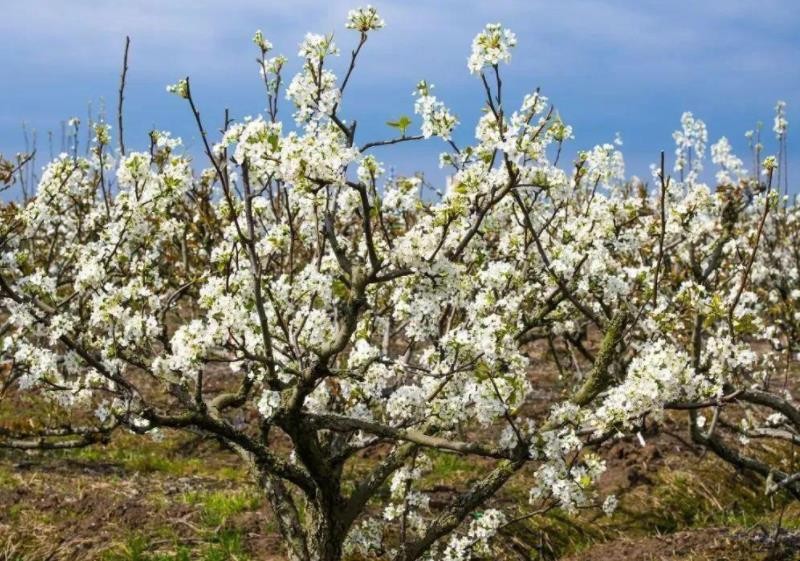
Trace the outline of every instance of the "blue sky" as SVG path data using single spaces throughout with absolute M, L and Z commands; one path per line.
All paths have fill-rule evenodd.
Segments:
M 465 68 L 471 39 L 488 22 L 500 22 L 517 33 L 519 41 L 510 66 L 503 68 L 507 103 L 514 107 L 525 93 L 541 87 L 576 133 L 570 152 L 612 140 L 617 131 L 622 135 L 628 173 L 645 177 L 662 148 L 672 153 L 671 135 L 685 109 L 707 122 L 711 142 L 726 135 L 742 157 L 746 156 L 744 133 L 759 120 L 765 123 L 767 151 L 775 150 L 771 130 L 774 104 L 779 98 L 788 102 L 790 179 L 800 175 L 800 139 L 791 127 L 800 123 L 800 3 L 796 0 L 495 0 L 483 2 L 443 0 L 374 1 L 388 25 L 370 38 L 345 99 L 344 114 L 359 121 L 360 142 L 391 136 L 385 121 L 414 112 L 411 92 L 419 78 L 436 83 L 436 94 L 455 110 L 462 122 L 455 138 L 466 143 L 472 134 L 482 99 L 481 83 Z M 38 132 L 40 154 L 47 155 L 47 130 L 54 130 L 58 152 L 61 121 L 75 115 L 85 119 L 90 100 L 95 114 L 104 99 L 109 119 L 115 119 L 116 98 L 124 35 L 132 36 L 126 105 L 126 145 L 144 149 L 149 128 L 167 129 L 182 137 L 193 153 L 199 153 L 199 140 L 183 101 L 165 92 L 165 85 L 189 74 L 208 130 L 219 126 L 225 106 L 237 117 L 263 112 L 265 103 L 251 37 L 259 27 L 279 52 L 291 57 L 290 73 L 298 67 L 297 46 L 306 31 L 334 32 L 343 54 L 337 62 L 340 70 L 357 36 L 343 26 L 347 10 L 360 4 L 351 0 L 231 0 L 226 2 L 193 0 L 4 0 L 0 22 L 0 66 L 4 75 L 0 91 L 0 153 L 11 154 L 23 149 L 22 122 Z M 421 169 L 437 176 L 437 154 L 442 145 L 434 143 L 381 152 L 378 156 L 405 174 Z M 284 103 L 283 116 L 288 117 L 291 108 Z

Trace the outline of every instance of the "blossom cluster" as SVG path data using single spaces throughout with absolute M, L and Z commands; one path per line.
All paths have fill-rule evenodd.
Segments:
M 509 63 L 511 58 L 511 51 L 517 44 L 516 34 L 498 24 L 486 24 L 485 29 L 475 37 L 472 43 L 472 51 L 468 60 L 468 68 L 471 74 L 479 73 L 484 68 L 488 66 L 495 66 L 502 62 Z
M 424 81 L 419 82 L 415 91 L 416 98 L 414 106 L 414 112 L 422 117 L 422 133 L 425 138 L 429 138 L 432 136 L 438 136 L 445 140 L 449 140 L 453 130 L 458 123 L 456 116 L 451 113 L 444 103 L 437 99 L 438 98 L 430 93 L 434 86 Z

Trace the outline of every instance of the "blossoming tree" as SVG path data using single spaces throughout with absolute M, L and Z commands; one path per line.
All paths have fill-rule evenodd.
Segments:
M 352 10 L 346 24 L 358 37 L 342 81 L 328 69 L 330 57 L 340 54 L 331 36 L 307 35 L 299 49 L 303 67 L 284 90 L 294 107 L 294 126 L 278 120 L 284 64 L 260 31 L 255 36 L 268 102 L 266 115 L 236 123 L 227 119 L 217 144 L 207 134 L 187 78 L 167 88 L 186 102 L 199 130 L 211 166 L 194 174 L 177 138 L 154 131 L 149 152 L 112 151 L 109 126 L 97 123 L 90 156 L 63 154 L 45 167 L 35 198 L 3 207 L 0 229 L 0 347 L 4 389 L 47 398 L 70 418 L 54 426 L 26 418 L 27 429 L 0 428 L 0 447 L 59 449 L 104 443 L 120 429 L 145 434 L 167 429 L 202 431 L 237 452 L 270 503 L 291 560 L 334 561 L 348 555 L 409 561 L 421 558 L 463 560 L 487 551 L 498 529 L 544 509 L 615 505 L 614 497 L 598 497 L 591 484 L 605 468 L 595 450 L 603 441 L 639 431 L 645 419 L 659 420 L 668 409 L 686 410 L 691 437 L 729 462 L 767 477 L 769 490 L 800 494 L 800 475 L 744 449 L 748 438 L 800 442 L 800 411 L 783 376 L 800 345 L 798 211 L 782 203 L 771 183 L 781 164 L 754 145 L 755 171 L 749 175 L 724 138 L 711 148 L 718 187 L 714 192 L 700 180 L 707 139 L 705 124 L 686 113 L 678 134 L 674 179 L 667 174 L 664 156 L 654 172 L 654 188 L 625 181 L 622 155 L 613 143 L 580 152 L 572 167 L 558 167 L 562 146 L 573 134 L 538 89 L 514 106 L 502 95 L 501 65 L 509 62 L 517 38 L 499 25 L 489 25 L 475 38 L 467 64 L 486 100 L 472 146 L 459 146 L 452 138 L 458 120 L 424 80 L 416 88 L 414 110 L 421 120 L 421 134 L 407 134 L 411 119 L 396 121 L 394 138 L 364 142 L 339 107 L 366 39 L 384 24 L 374 8 Z M 430 186 L 421 175 L 386 176 L 379 151 L 432 137 L 445 141 L 441 165 L 452 170 L 443 192 L 424 193 Z M 475 479 L 443 500 L 432 501 L 421 481 L 435 455 L 447 453 L 474 459 Z M 492 498 L 514 476 L 530 483 L 530 504 L 499 509 Z M 531 349 L 541 341 L 561 377 L 545 388 L 532 376 Z M 775 130 L 783 147 L 787 127 L 781 106 Z M 357 458 L 360 476 L 349 475 Z

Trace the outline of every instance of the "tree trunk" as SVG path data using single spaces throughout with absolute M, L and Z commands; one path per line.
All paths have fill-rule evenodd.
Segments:
M 309 554 L 309 561 L 340 561 L 342 556 L 343 537 L 337 528 L 338 524 L 328 516 L 324 515 L 315 514 L 307 529 L 307 535 Z
M 282 480 L 274 475 L 263 473 L 258 482 L 269 501 L 273 514 L 276 519 L 280 533 L 286 544 L 289 561 L 340 561 L 342 556 L 342 545 L 347 532 L 342 515 L 343 506 L 336 500 L 321 498 L 315 501 L 307 500 L 304 509 L 305 519 L 302 523 L 295 499 Z
M 262 475 L 259 482 L 267 497 L 274 515 L 278 524 L 279 530 L 286 543 L 289 561 L 310 561 L 308 546 L 304 530 L 301 525 L 294 500 L 282 481 L 277 477 L 270 475 Z

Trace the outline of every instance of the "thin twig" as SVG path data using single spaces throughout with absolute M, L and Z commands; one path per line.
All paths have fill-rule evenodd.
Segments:
M 665 205 L 667 190 L 669 186 L 670 178 L 665 176 L 665 153 L 661 150 L 660 161 L 660 179 L 661 183 L 660 204 L 660 228 L 658 244 L 659 250 L 654 274 L 653 295 L 653 308 L 657 307 L 658 290 L 660 270 L 662 265 L 664 253 L 664 244 L 666 232 L 666 210 Z
M 123 111 L 124 91 L 128 67 L 128 57 L 130 42 L 130 37 L 126 36 L 122 70 L 118 95 L 118 118 L 119 138 L 120 152 L 123 157 L 126 154 L 124 142 L 123 125 Z
M 750 256 L 745 269 L 743 272 L 740 283 L 728 313 L 728 322 L 731 334 L 734 334 L 733 323 L 733 318 L 736 308 L 747 285 L 763 231 L 766 220 L 769 211 L 773 172 L 771 168 L 769 171 L 767 189 L 765 195 L 765 206 L 757 229 L 756 236 Z

